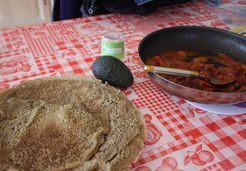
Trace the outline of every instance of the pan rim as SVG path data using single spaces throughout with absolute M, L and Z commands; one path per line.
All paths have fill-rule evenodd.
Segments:
M 144 37 L 141 41 L 138 46 L 138 51 L 139 57 L 143 65 L 145 65 L 145 64 L 140 55 L 140 51 L 145 41 L 155 34 L 157 34 L 160 32 L 179 29 L 196 29 L 213 31 L 218 32 L 224 34 L 230 35 L 236 38 L 243 39 L 246 41 L 246 37 L 243 36 L 239 34 L 225 30 L 217 28 L 210 27 L 204 26 L 200 26 L 190 25 L 188 26 L 176 26 L 163 28 L 150 33 Z M 246 96 L 246 91 L 240 92 L 223 92 L 211 91 L 201 90 L 194 88 L 189 87 L 178 84 L 169 80 L 165 78 L 160 76 L 159 74 L 152 72 L 151 72 L 147 74 L 149 75 L 151 73 L 158 77 L 159 79 L 164 80 L 171 84 L 173 84 L 176 86 L 177 86 L 188 89 L 192 91 L 196 90 L 195 91 L 203 93 L 211 93 L 220 95 L 225 94 L 229 96 L 230 95 L 245 94 Z

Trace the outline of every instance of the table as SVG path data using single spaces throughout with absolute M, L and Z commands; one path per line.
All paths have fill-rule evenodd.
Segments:
M 148 133 L 148 137 L 145 142 L 145 146 L 137 162 L 132 166 L 132 170 L 138 171 L 165 170 L 181 171 L 212 170 L 234 170 L 243 171 L 246 167 L 246 115 L 239 115 L 231 116 L 219 115 L 199 109 L 178 98 L 168 94 L 154 85 L 143 71 L 137 51 L 138 44 L 142 38 L 152 31 L 166 27 L 181 25 L 195 25 L 216 27 L 223 29 L 227 29 L 231 28 L 222 21 L 218 16 L 217 11 L 203 3 L 198 1 L 190 3 L 160 8 L 149 16 L 123 15 L 115 14 L 103 15 L 92 17 L 75 19 L 37 25 L 0 30 L 0 89 L 12 87 L 17 85 L 26 80 L 34 79 L 44 77 L 59 76 L 65 73 L 80 74 L 90 77 L 94 77 L 91 70 L 92 63 L 100 54 L 101 33 L 110 29 L 117 29 L 124 33 L 126 42 L 126 56 L 122 61 L 127 65 L 134 75 L 135 79 L 133 86 L 122 90 L 128 98 L 142 113 L 146 122 Z M 245 1 L 237 1 L 237 3 L 246 6 Z M 224 2 L 235 4 L 235 1 L 228 0 Z

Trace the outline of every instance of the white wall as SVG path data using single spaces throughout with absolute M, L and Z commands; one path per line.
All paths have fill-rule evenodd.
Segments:
M 51 21 L 51 14 L 52 8 L 51 6 L 53 2 L 52 0 L 0 0 L 0 28 L 8 27 L 12 27 L 26 25 L 38 23 L 48 22 Z

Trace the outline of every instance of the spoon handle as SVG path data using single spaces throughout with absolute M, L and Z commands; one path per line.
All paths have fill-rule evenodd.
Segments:
M 201 77 L 203 76 L 198 73 L 199 72 L 193 71 L 185 70 L 170 68 L 165 67 L 161 67 L 155 66 L 145 65 L 144 68 L 145 71 L 150 72 L 154 72 L 166 74 L 175 75 L 188 76 L 192 76 Z

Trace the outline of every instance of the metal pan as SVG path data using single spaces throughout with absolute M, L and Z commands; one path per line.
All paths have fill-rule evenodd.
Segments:
M 138 49 L 139 55 L 144 65 L 147 59 L 147 58 L 151 56 L 156 55 L 164 51 L 171 50 L 195 50 L 209 53 L 220 52 L 224 53 L 242 62 L 246 63 L 246 38 L 235 33 L 224 30 L 214 28 L 197 26 L 180 26 L 174 27 L 166 28 L 156 31 L 146 36 L 140 43 Z M 170 81 L 162 77 L 155 73 L 148 73 L 148 74 L 152 81 L 162 89 L 171 94 L 192 102 L 207 104 L 227 104 L 240 102 L 246 100 L 246 92 L 225 93 L 223 92 L 213 92 L 201 90 L 196 89 L 180 85 Z

